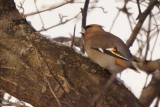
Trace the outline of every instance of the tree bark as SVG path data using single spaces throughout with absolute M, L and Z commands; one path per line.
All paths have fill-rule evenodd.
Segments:
M 135 96 L 122 84 L 118 81 L 113 78 L 114 76 L 107 71 L 103 69 L 88 59 L 77 53 L 72 49 L 66 46 L 61 45 L 53 42 L 43 37 L 32 28 L 27 22 L 17 11 L 13 0 L 0 0 L 0 89 L 5 91 L 21 100 L 25 101 L 31 104 L 36 107 L 56 107 L 60 106 L 65 107 L 74 107 L 72 106 L 81 107 L 141 107 L 143 106 Z
M 159 96 L 160 92 L 159 90 L 160 88 L 160 74 L 158 73 L 159 71 L 158 72 L 154 74 L 151 81 L 148 86 L 144 88 L 141 95 L 139 99 L 140 99 L 140 101 L 146 106 L 144 107 L 149 107 L 152 103 L 155 98 Z

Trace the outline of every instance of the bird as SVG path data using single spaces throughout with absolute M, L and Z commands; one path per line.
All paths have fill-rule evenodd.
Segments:
M 85 27 L 82 33 L 83 35 L 83 37 L 84 49 L 89 58 L 93 61 L 98 64 L 103 68 L 108 70 L 112 73 L 115 74 L 120 73 L 127 68 L 129 68 L 137 72 L 139 72 L 133 63 L 136 62 L 131 59 L 133 59 L 129 49 L 123 41 L 118 37 L 111 33 L 104 30 L 103 27 L 103 26 L 96 24 L 90 24 Z

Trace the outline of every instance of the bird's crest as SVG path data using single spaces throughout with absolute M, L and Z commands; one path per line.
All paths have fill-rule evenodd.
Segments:
M 96 24 L 89 24 L 91 25 L 87 25 L 85 28 L 85 30 L 92 27 L 98 27 L 102 28 L 103 26 Z

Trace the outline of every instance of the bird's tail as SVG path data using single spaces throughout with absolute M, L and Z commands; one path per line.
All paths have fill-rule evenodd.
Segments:
M 136 60 L 132 60 L 131 63 L 132 64 L 130 68 L 135 71 L 135 72 L 140 73 L 138 69 L 136 68 L 138 68 L 137 64 L 140 63 L 140 62 Z
M 138 73 L 140 73 L 137 68 L 132 65 L 130 68 L 131 69 Z

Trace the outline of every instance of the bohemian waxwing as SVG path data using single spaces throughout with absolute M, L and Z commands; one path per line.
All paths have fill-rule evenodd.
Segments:
M 129 50 L 125 43 L 119 38 L 112 34 L 103 30 L 101 25 L 93 24 L 90 25 L 86 26 L 83 33 L 84 37 L 84 47 L 85 51 L 87 54 L 91 59 L 102 67 L 108 70 L 112 73 L 118 73 L 122 71 L 127 68 L 130 68 L 137 72 L 139 71 L 132 65 L 131 55 Z

